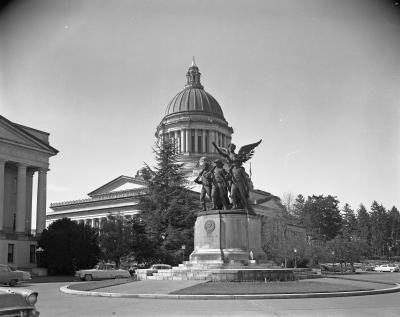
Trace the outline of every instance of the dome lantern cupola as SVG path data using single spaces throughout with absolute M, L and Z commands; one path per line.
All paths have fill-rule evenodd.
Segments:
M 196 64 L 195 63 L 195 59 L 193 55 L 192 63 L 186 75 L 187 79 L 187 83 L 185 86 L 185 88 L 191 87 L 196 88 L 202 89 L 205 88 L 201 85 L 200 80 L 201 73 L 200 73 L 198 68 Z

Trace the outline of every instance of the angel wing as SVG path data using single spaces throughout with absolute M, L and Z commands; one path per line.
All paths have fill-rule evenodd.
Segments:
M 239 150 L 239 151 L 237 155 L 239 159 L 243 162 L 245 162 L 250 159 L 253 155 L 254 154 L 254 150 L 262 141 L 263 140 L 258 141 L 258 142 L 242 146 Z
M 212 143 L 218 152 L 220 154 L 225 157 L 229 162 L 230 160 L 229 152 L 226 148 L 217 146 L 215 143 L 216 142 L 212 142 Z

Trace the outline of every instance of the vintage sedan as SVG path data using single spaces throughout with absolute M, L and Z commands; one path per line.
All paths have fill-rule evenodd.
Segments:
M 128 270 L 118 269 L 112 264 L 97 264 L 94 269 L 79 270 L 75 273 L 75 277 L 78 277 L 79 279 L 88 281 L 95 280 L 105 279 L 124 278 L 130 278 L 131 276 Z
M 171 265 L 165 264 L 155 264 L 150 267 L 150 268 L 146 270 L 146 275 L 149 276 L 153 276 L 154 273 L 158 273 L 161 270 L 170 270 L 172 269 Z
M 19 282 L 23 280 L 23 273 L 20 271 L 13 271 L 10 267 L 10 266 L 4 264 L 0 264 L 0 284 L 7 284 L 11 286 L 14 286 Z
M 31 274 L 31 273 L 26 271 L 18 270 L 12 267 L 10 267 L 12 271 L 22 273 L 23 277 L 23 281 L 30 280 L 32 279 Z
M 378 272 L 397 272 L 399 271 L 399 267 L 397 265 L 391 264 L 381 264 L 383 265 L 376 266 L 374 270 Z
M 35 305 L 37 301 L 38 293 L 30 290 L 29 289 L 13 288 L 0 287 L 0 316 L 14 316 L 35 317 L 39 317 L 39 312 L 36 310 Z

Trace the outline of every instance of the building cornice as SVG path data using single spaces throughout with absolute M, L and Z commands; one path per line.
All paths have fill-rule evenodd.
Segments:
M 125 198 L 136 197 L 147 194 L 149 189 L 145 188 L 137 188 L 139 189 L 134 189 L 128 190 L 109 193 L 104 194 L 96 196 L 92 198 L 74 200 L 61 202 L 51 203 L 50 206 L 51 209 L 69 206 L 85 204 L 90 204 L 90 203 L 103 201 L 115 199 L 120 199 Z

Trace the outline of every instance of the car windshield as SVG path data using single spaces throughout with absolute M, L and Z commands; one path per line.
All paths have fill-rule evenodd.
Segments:
M 115 270 L 115 265 L 111 264 L 99 264 L 95 266 L 94 269 L 101 270 Z
M 0 266 L 0 272 L 10 272 L 11 271 L 10 267 L 6 266 Z

